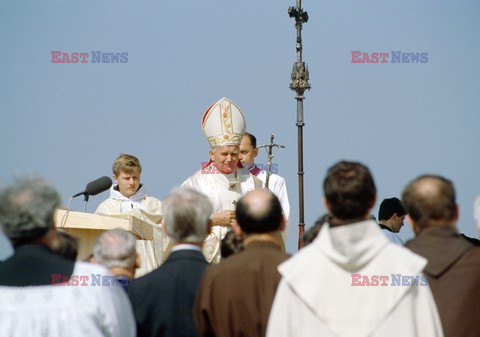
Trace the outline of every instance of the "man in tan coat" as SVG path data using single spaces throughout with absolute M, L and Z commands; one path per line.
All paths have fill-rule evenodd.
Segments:
M 436 302 L 444 331 L 445 337 L 468 336 L 477 336 L 480 332 L 480 300 L 480 248 L 476 247 L 460 236 L 456 226 L 458 218 L 458 209 L 455 198 L 455 192 L 452 182 L 442 177 L 425 175 L 416 179 L 407 186 L 403 193 L 402 199 L 411 221 L 416 238 L 407 242 L 406 247 L 429 260 L 424 270 Z
M 268 318 L 277 286 L 280 281 L 280 275 L 277 270 L 277 266 L 289 257 L 282 250 L 283 242 L 278 234 L 283 228 L 285 223 L 280 202 L 276 196 L 268 190 L 257 190 L 249 192 L 239 200 L 236 210 L 236 216 L 239 227 L 234 226 L 234 230 L 244 238 L 244 250 L 223 260 L 217 265 L 213 265 L 207 268 L 198 291 L 194 310 L 199 336 L 234 337 L 264 337 Z

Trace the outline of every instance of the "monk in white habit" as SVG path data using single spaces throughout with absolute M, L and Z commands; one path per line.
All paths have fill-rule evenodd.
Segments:
M 443 331 L 435 303 L 426 277 L 422 272 L 427 263 L 426 259 L 388 240 L 383 234 L 377 223 L 369 218 L 376 199 L 376 188 L 368 168 L 359 163 L 342 161 L 330 168 L 324 181 L 324 203 L 332 218 L 323 225 L 316 239 L 289 260 L 279 266 L 282 279 L 278 288 L 270 314 L 266 337 L 386 337 L 444 337 Z

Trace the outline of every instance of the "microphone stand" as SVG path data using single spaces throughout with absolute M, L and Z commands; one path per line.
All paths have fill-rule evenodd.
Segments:
M 83 212 L 86 212 L 87 203 L 89 199 L 89 195 L 88 193 L 84 193 L 84 205 Z

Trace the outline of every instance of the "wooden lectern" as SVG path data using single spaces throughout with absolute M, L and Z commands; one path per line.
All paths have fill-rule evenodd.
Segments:
M 58 209 L 55 215 L 55 226 L 62 229 L 78 238 L 79 242 L 78 260 L 84 260 L 92 253 L 93 245 L 99 234 L 106 230 L 117 228 L 121 228 L 134 234 L 138 239 L 149 240 L 153 240 L 153 226 L 146 222 L 131 215 L 124 215 L 117 217 L 63 210 Z

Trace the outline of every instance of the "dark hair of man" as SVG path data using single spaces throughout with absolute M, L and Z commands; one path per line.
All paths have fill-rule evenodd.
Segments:
M 303 247 L 304 247 L 311 243 L 315 240 L 324 224 L 329 222 L 331 218 L 329 214 L 325 214 L 319 218 L 312 227 L 305 232 L 303 233 L 302 238 Z
M 397 216 L 402 216 L 406 214 L 405 208 L 404 207 L 399 199 L 395 197 L 392 198 L 390 198 L 384 199 L 380 205 L 379 209 L 378 218 L 379 221 L 383 220 L 387 220 L 391 218 L 396 212 Z
M 57 230 L 55 234 L 57 235 L 50 246 L 52 252 L 69 260 L 76 261 L 78 253 L 78 238 L 68 233 L 61 230 Z
M 281 205 L 277 197 L 273 193 L 268 190 L 261 190 L 266 192 L 269 196 L 264 208 L 260 210 L 252 211 L 252 210 L 248 202 L 248 193 L 238 201 L 236 208 L 236 218 L 238 223 L 243 231 L 248 234 L 253 233 L 265 233 L 279 230 L 283 217 L 283 213 Z
M 252 147 L 255 148 L 257 147 L 257 140 L 255 136 L 247 132 L 245 132 L 244 136 L 247 136 L 249 139 Z
M 405 207 L 409 215 L 415 223 L 421 227 L 427 226 L 433 222 L 438 223 L 455 219 L 457 213 L 456 202 L 456 197 L 453 183 L 449 180 L 437 175 L 423 175 L 409 183 L 403 192 L 402 199 Z
M 220 249 L 221 255 L 222 258 L 226 258 L 231 255 L 238 253 L 243 250 L 243 241 L 241 238 L 237 238 L 234 232 L 233 231 L 229 231 L 221 241 Z
M 334 217 L 344 220 L 351 220 L 360 218 L 365 216 L 374 203 L 376 192 L 375 184 L 368 168 L 361 163 L 355 162 L 341 161 L 330 168 L 324 181 L 324 193 L 331 212 Z

